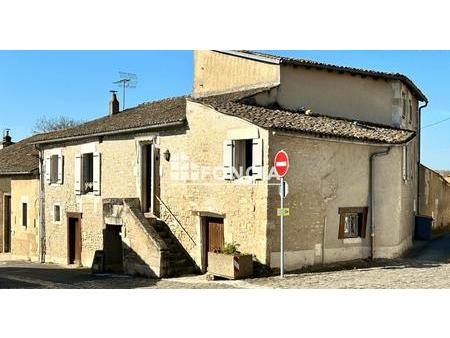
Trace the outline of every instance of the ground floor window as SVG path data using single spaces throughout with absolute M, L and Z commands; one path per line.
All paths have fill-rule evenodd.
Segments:
M 339 208 L 340 221 L 339 226 L 339 239 L 352 238 L 364 238 L 366 233 L 367 215 L 368 207 L 347 207 L 345 208 Z
M 61 222 L 61 209 L 59 204 L 55 204 L 54 207 L 54 222 L 58 223 Z
M 22 203 L 22 226 L 27 227 L 28 213 L 27 214 L 28 208 L 27 203 Z

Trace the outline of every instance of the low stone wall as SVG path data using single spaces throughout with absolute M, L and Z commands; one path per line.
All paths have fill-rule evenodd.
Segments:
M 450 226 L 450 184 L 441 175 L 429 168 L 423 165 L 420 165 L 420 199 L 419 214 L 433 217 L 433 230 L 441 229 Z
M 122 225 L 123 263 L 123 267 L 124 273 L 132 275 L 142 275 L 148 277 L 163 277 L 167 275 L 168 259 L 168 249 L 166 245 L 141 212 L 138 199 L 104 199 L 103 204 L 104 224 L 118 225 Z

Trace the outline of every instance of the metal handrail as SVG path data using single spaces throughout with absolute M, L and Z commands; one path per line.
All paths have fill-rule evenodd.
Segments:
M 159 197 L 155 195 L 156 199 L 164 206 L 169 213 L 175 220 L 182 229 L 193 243 L 197 246 L 197 244 L 195 241 L 183 226 L 181 223 L 173 213 L 170 209 Z

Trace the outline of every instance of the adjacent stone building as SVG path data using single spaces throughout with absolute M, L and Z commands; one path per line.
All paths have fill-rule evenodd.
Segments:
M 289 154 L 291 167 L 286 177 L 290 190 L 285 202 L 291 214 L 286 218 L 285 249 L 286 269 L 292 270 L 313 264 L 370 257 L 397 257 L 411 245 L 418 194 L 418 139 L 419 103 L 428 100 L 417 87 L 404 75 L 364 70 L 244 51 L 195 51 L 194 56 L 194 79 L 192 95 L 146 103 L 119 112 L 117 99 L 113 93 L 108 115 L 75 128 L 39 135 L 33 141 L 43 161 L 43 219 L 41 232 L 45 241 L 42 254 L 46 261 L 90 266 L 96 257 L 103 255 L 106 269 L 156 276 L 166 276 L 207 269 L 207 252 L 221 249 L 225 243 L 239 243 L 241 251 L 253 254 L 256 262 L 272 267 L 279 267 L 280 250 L 279 221 L 275 211 L 279 204 L 278 180 L 273 174 L 272 162 L 276 151 L 283 149 Z
M 13 257 L 37 261 L 38 259 L 39 235 L 39 166 L 38 153 L 33 145 L 31 145 L 32 138 L 25 139 L 16 143 L 12 143 L 9 134 L 4 137 L 3 147 L 0 152 L 0 252 L 10 253 Z

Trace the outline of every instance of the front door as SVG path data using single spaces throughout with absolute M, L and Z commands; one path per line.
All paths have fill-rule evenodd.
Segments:
M 205 242 L 205 267 L 209 266 L 208 265 L 208 259 L 207 261 L 208 252 L 219 252 L 223 249 L 224 243 L 224 219 L 216 217 L 206 217 L 205 222 L 206 227 L 205 231 L 206 235 Z
M 81 265 L 81 216 L 73 215 L 75 216 L 68 216 L 68 264 L 72 264 Z
M 10 252 L 11 250 L 11 196 L 5 194 L 4 199 L 4 230 L 4 252 Z
M 151 212 L 152 208 L 152 190 L 153 184 L 152 180 L 153 176 L 153 149 L 152 144 L 145 144 L 142 148 L 142 169 L 141 167 L 142 173 L 142 204 L 143 212 Z

